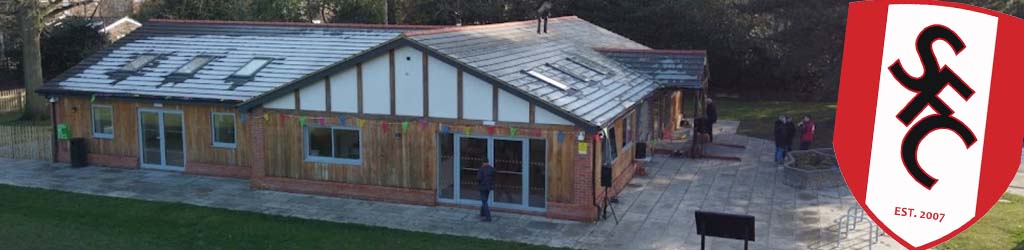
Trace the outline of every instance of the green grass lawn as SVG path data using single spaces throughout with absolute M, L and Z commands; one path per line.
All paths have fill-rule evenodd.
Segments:
M 714 101 L 717 106 L 720 118 L 726 120 L 738 120 L 740 123 L 737 133 L 773 141 L 774 122 L 780 114 L 788 115 L 798 122 L 804 114 L 810 114 L 814 120 L 816 130 L 812 148 L 832 148 L 835 115 L 836 107 L 835 103 L 825 102 L 794 102 L 772 101 L 748 101 L 726 98 L 716 98 Z M 692 110 L 692 106 L 688 106 L 685 110 Z
M 350 224 L 343 224 L 202 207 L 176 203 L 151 202 L 0 185 L 0 248 L 7 249 L 548 249 L 540 246 L 463 237 L 414 232 Z
M 936 249 L 1005 249 L 1024 250 L 1024 197 L 1010 194 L 1005 194 L 1003 198 L 1010 202 L 998 202 L 984 217 L 971 227 L 952 239 L 941 245 Z

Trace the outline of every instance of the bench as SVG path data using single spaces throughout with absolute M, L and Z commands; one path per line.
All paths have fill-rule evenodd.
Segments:
M 705 249 L 705 236 L 744 240 L 744 249 L 748 249 L 748 241 L 755 241 L 755 216 L 701 211 L 695 211 L 696 230 L 698 235 L 701 235 L 701 249 Z

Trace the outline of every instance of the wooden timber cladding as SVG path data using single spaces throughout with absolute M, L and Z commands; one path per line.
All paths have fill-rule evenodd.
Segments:
M 400 123 L 407 120 L 381 116 L 366 116 L 346 115 L 344 127 L 359 128 L 359 119 L 364 119 L 361 135 L 362 165 L 350 165 L 305 161 L 304 130 L 297 119 L 289 116 L 302 116 L 324 118 L 324 126 L 339 126 L 339 113 L 305 111 L 296 113 L 288 110 L 266 110 L 271 119 L 265 120 L 266 156 L 265 174 L 269 176 L 301 179 L 429 190 L 434 190 L 437 172 L 438 134 L 442 125 L 459 127 L 458 133 L 463 133 L 462 127 L 471 127 L 470 134 L 488 136 L 487 127 L 477 122 L 465 122 L 454 120 L 442 120 L 428 119 L 426 125 L 421 127 L 418 121 L 411 121 L 407 131 L 403 134 Z M 570 126 L 550 125 L 529 125 L 517 126 L 518 136 L 522 137 L 526 130 L 541 129 L 541 136 L 533 139 L 545 139 L 547 144 L 547 162 L 548 202 L 573 202 L 573 190 L 575 158 L 577 153 L 576 128 Z M 391 124 L 386 132 L 381 125 L 383 121 Z M 563 141 L 558 141 L 558 131 L 564 132 Z M 501 130 L 498 136 L 507 136 L 508 130 Z M 278 119 L 283 112 L 288 118 Z M 312 124 L 320 120 L 306 122 Z
M 187 157 L 186 164 L 198 163 L 220 165 L 247 167 L 251 166 L 251 154 L 249 144 L 249 126 L 245 126 L 233 107 L 227 106 L 194 105 L 171 103 L 163 103 L 163 107 L 154 107 L 153 102 L 134 101 L 97 98 L 95 102 L 90 103 L 90 98 L 66 96 L 61 98 L 58 104 L 60 115 L 57 123 L 66 123 L 70 128 L 73 137 L 81 137 L 86 138 L 89 153 L 113 156 L 132 157 L 138 157 L 139 146 L 138 135 L 138 109 L 173 110 L 181 110 L 184 116 L 186 152 Z M 236 114 L 236 148 L 221 148 L 212 146 L 212 124 L 211 117 L 213 112 Z M 114 134 L 112 139 L 92 138 L 92 104 L 111 106 L 113 111 L 113 120 Z
M 617 158 L 613 160 L 612 167 L 612 181 L 618 185 L 624 174 L 632 169 L 629 167 L 634 163 L 635 153 L 635 141 L 623 146 L 622 144 L 624 137 L 625 129 L 624 124 L 629 116 L 622 116 L 614 122 L 615 134 L 615 139 L 616 145 L 612 145 L 617 148 Z M 609 159 L 603 159 L 603 148 L 600 143 L 599 145 L 593 145 L 593 149 L 596 165 L 595 169 L 599 169 L 603 162 Z M 604 188 L 600 186 L 601 171 L 595 171 L 593 176 L 596 187 L 595 193 L 602 193 Z M 603 144 L 604 140 L 599 142 Z

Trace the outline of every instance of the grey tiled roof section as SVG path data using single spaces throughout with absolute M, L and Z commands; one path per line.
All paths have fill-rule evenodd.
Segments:
M 158 21 L 149 23 L 102 51 L 86 59 L 80 64 L 46 85 L 43 92 L 54 92 L 63 91 L 93 93 L 100 95 L 135 96 L 181 99 L 201 99 L 227 101 L 243 101 L 298 79 L 307 74 L 398 37 L 406 29 L 391 29 L 363 27 L 261 25 L 257 23 L 247 24 Z M 169 75 L 198 55 L 210 55 L 218 57 L 185 80 L 173 80 Z M 139 54 L 154 53 L 162 55 L 152 63 L 122 80 L 112 75 Z M 269 58 L 273 61 L 260 71 L 250 80 L 233 80 L 228 77 L 253 58 Z
M 607 49 L 598 49 L 601 53 L 617 61 L 638 72 L 649 75 L 659 83 L 665 86 L 688 88 L 689 89 L 701 89 L 707 86 L 702 85 L 706 63 L 706 53 L 699 51 L 638 51 Z
M 431 48 L 483 73 L 506 83 L 595 126 L 606 126 L 617 116 L 659 87 L 654 81 L 645 75 L 637 73 L 591 49 L 595 47 L 605 47 L 629 49 L 645 49 L 649 48 L 576 17 L 562 17 L 549 20 L 548 34 L 536 34 L 536 21 L 530 21 L 473 27 L 456 28 L 407 33 L 410 39 Z M 569 90 L 564 91 L 525 73 L 532 70 L 559 81 L 569 86 Z M 610 72 L 598 72 L 576 61 L 583 60 L 599 65 Z

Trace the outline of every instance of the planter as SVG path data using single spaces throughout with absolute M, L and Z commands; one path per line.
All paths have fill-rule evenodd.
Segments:
M 799 189 L 817 189 L 838 187 L 845 184 L 845 182 L 839 169 L 834 152 L 830 147 L 823 149 L 818 149 L 795 151 L 789 153 L 783 168 L 783 183 L 789 186 Z

